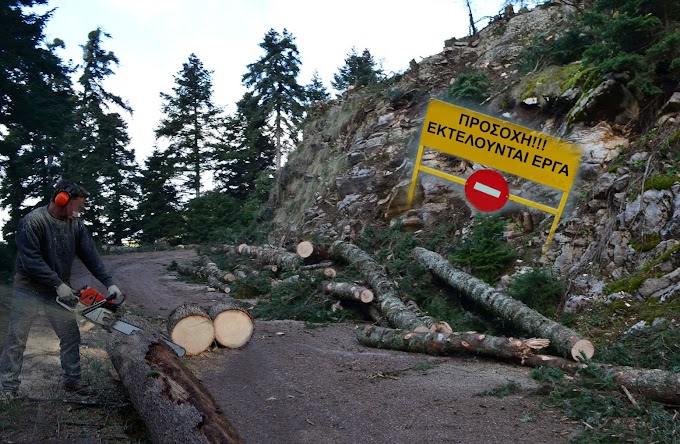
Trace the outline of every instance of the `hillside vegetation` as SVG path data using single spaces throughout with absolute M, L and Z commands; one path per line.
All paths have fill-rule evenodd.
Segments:
M 457 330 L 504 332 L 501 320 L 490 321 L 425 273 L 409 256 L 413 247 L 422 246 L 442 254 L 458 266 L 595 341 L 597 362 L 680 371 L 678 322 L 680 311 L 680 241 L 680 150 L 679 35 L 680 6 L 672 2 L 623 1 L 556 2 L 498 17 L 476 35 L 447 41 L 441 53 L 411 63 L 408 70 L 378 84 L 350 89 L 340 97 L 317 105 L 305 124 L 303 142 L 291 153 L 282 178 L 283 189 L 265 237 L 240 240 L 273 244 L 292 250 L 301 239 L 327 245 L 338 239 L 358 244 L 381 263 L 398 284 L 401 298 L 413 301 L 434 317 L 447 320 Z M 421 173 L 414 204 L 408 209 L 406 200 L 427 105 L 434 98 L 466 107 L 578 144 L 584 150 L 578 177 L 547 253 L 543 253 L 554 216 L 513 202 L 493 214 L 478 212 L 466 200 L 462 186 Z M 656 442 L 676 442 L 679 436 L 676 411 L 657 404 L 631 404 L 605 374 L 582 375 L 586 385 L 577 385 L 553 371 L 535 374 L 550 387 L 551 401 L 564 407 L 570 416 L 589 423 L 587 442 L 646 442 L 651 432 Z M 290 308 L 297 301 L 310 310 L 310 299 L 299 291 L 315 292 L 312 282 L 294 294 L 278 288 L 258 309 L 266 317 L 288 316 L 313 322 L 342 319 L 350 313 L 328 315 L 322 298 L 316 298 L 314 311 Z M 554 206 L 560 200 L 560 192 L 511 175 L 506 175 L 512 194 Z M 464 178 L 484 166 L 428 150 L 422 163 Z

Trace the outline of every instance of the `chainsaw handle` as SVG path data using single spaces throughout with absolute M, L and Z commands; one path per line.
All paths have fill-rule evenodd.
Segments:
M 121 296 L 123 296 L 119 302 L 115 295 L 116 294 L 111 294 L 105 298 L 108 304 L 114 307 L 114 308 L 119 306 L 125 301 L 126 297 L 123 293 Z M 116 302 L 114 304 L 114 298 Z

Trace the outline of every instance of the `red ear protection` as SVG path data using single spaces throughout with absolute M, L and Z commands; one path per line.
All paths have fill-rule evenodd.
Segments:
M 66 191 L 61 191 L 55 196 L 54 201 L 57 205 L 63 207 L 67 205 L 70 200 L 70 194 Z

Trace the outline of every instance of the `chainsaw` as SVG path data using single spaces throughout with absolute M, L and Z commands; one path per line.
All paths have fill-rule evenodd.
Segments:
M 142 329 L 126 322 L 118 320 L 116 318 L 115 312 L 125 300 L 125 295 L 120 300 L 113 295 L 106 297 L 93 288 L 85 285 L 79 292 L 79 301 L 74 305 L 70 305 L 62 301 L 57 297 L 56 302 L 68 310 L 103 328 L 108 331 L 115 330 L 124 334 L 129 335 Z M 180 357 L 184 356 L 186 352 L 184 348 L 173 342 L 165 336 L 160 335 L 164 342 Z

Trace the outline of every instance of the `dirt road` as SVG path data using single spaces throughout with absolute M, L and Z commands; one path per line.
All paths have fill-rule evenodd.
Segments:
M 566 443 L 578 430 L 578 426 L 565 420 L 559 413 L 545 408 L 542 397 L 536 394 L 538 386 L 528 375 L 529 369 L 471 357 L 435 357 L 367 348 L 358 344 L 354 337 L 352 324 L 339 324 L 310 329 L 295 321 L 256 321 L 254 336 L 242 350 L 217 349 L 188 359 L 188 366 L 211 392 L 248 444 L 360 443 L 393 444 L 430 443 Z M 120 289 L 129 297 L 127 303 L 133 311 L 158 320 L 165 319 L 172 309 L 183 303 L 194 302 L 208 306 L 222 296 L 199 285 L 181 281 L 166 268 L 171 262 L 188 263 L 197 257 L 193 249 L 103 256 Z M 512 383 L 520 385 L 519 391 L 507 397 L 484 395 L 488 391 Z M 73 286 L 100 285 L 80 269 Z

